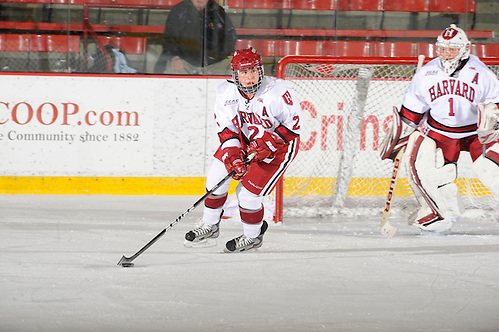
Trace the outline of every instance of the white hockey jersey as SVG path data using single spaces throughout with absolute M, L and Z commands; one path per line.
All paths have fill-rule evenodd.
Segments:
M 426 117 L 425 132 L 432 130 L 450 138 L 456 139 L 470 136 L 476 134 L 478 117 L 478 103 L 499 103 L 499 82 L 497 78 L 477 56 L 470 55 L 469 60 L 461 70 L 457 73 L 456 77 L 450 77 L 444 73 L 439 58 L 433 59 L 419 70 L 413 78 L 410 85 L 405 94 L 400 115 L 418 125 Z
M 251 100 L 246 99 L 239 91 L 236 85 L 231 81 L 226 81 L 218 86 L 215 108 L 215 116 L 219 135 L 227 129 L 236 134 L 240 137 L 243 148 L 252 141 L 263 136 L 265 131 L 277 134 L 286 141 L 292 140 L 300 135 L 301 131 L 301 124 L 302 110 L 299 101 L 292 90 L 287 86 L 285 81 L 264 75 L 261 86 L 255 95 Z M 221 142 L 223 146 L 223 139 L 221 136 Z

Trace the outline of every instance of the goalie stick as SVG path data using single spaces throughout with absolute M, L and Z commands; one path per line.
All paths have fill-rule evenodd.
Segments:
M 394 160 L 394 165 L 391 179 L 383 213 L 381 223 L 380 232 L 385 235 L 391 238 L 395 236 L 398 230 L 398 228 L 394 226 L 389 223 L 389 217 L 395 189 L 401 162 L 405 149 L 404 145 L 397 154 Z M 418 72 L 422 66 L 425 58 L 422 54 L 418 56 L 418 62 L 416 72 Z
M 391 205 L 393 200 L 393 196 L 400 167 L 401 160 L 403 156 L 405 150 L 405 146 L 399 150 L 394 160 L 394 165 L 391 179 L 385 204 L 385 208 L 383 212 L 381 224 L 381 230 L 380 228 L 381 233 L 390 237 L 394 237 L 398 229 L 389 223 L 389 217 L 391 209 Z
M 200 198 L 189 208 L 152 239 L 138 251 L 130 257 L 123 256 L 117 264 L 123 267 L 132 267 L 134 264 L 131 262 L 134 260 L 150 247 L 156 242 L 169 230 L 174 226 L 189 213 L 195 209 L 199 205 L 210 195 L 219 188 L 229 179 L 236 173 L 233 169 L 230 173 L 229 173 L 221 180 L 211 189 L 209 190 Z M 245 163 L 247 164 L 256 156 L 256 152 L 247 157 Z

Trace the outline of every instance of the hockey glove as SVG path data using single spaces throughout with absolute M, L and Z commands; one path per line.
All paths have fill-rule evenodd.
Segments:
M 235 180 L 239 180 L 246 174 L 247 170 L 247 166 L 244 161 L 245 157 L 244 151 L 238 147 L 229 147 L 224 149 L 223 148 L 222 160 L 226 168 L 229 173 L 233 171 L 236 173 L 232 176 Z
M 487 104 L 479 103 L 478 105 L 479 115 L 478 124 L 478 128 L 477 132 L 479 141 L 483 144 L 487 144 L 491 142 L 495 141 L 499 139 L 499 110 L 496 104 L 492 103 Z
M 278 148 L 284 145 L 285 141 L 276 135 L 269 132 L 265 132 L 263 136 L 251 142 L 249 146 L 247 151 L 248 155 L 255 153 L 256 155 L 253 160 L 258 162 L 263 160 L 269 158 L 273 157 Z
M 381 150 L 381 160 L 389 159 L 394 160 L 397 154 L 403 147 L 407 145 L 410 134 L 416 130 L 402 121 L 399 113 L 397 107 L 393 106 L 393 119 L 392 126 L 390 130 L 385 137 L 382 143 Z

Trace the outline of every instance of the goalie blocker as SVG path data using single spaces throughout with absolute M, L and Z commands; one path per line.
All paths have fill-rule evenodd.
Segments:
M 403 147 L 407 145 L 409 138 L 410 134 L 414 132 L 417 129 L 402 121 L 401 117 L 398 110 L 395 105 L 393 108 L 393 121 L 390 130 L 383 140 L 381 148 L 381 159 L 383 160 L 387 159 L 394 160 L 397 154 Z

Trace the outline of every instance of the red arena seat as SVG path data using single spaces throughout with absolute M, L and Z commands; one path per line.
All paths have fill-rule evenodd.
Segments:
M 334 0 L 292 0 L 292 9 L 299 10 L 335 10 L 336 8 L 336 1 Z
M 2 50 L 6 52 L 27 52 L 31 50 L 30 43 L 31 35 L 20 35 L 16 34 L 14 35 L 6 34 L 2 36 Z
M 50 3 L 53 4 L 58 4 L 62 5 L 64 4 L 77 5 L 92 4 L 96 4 L 109 3 L 102 0 L 51 0 Z
M 285 40 L 265 40 L 264 47 L 264 54 L 268 54 L 265 56 L 276 57 L 283 57 L 289 55 L 328 55 L 327 51 L 325 48 L 325 42 L 319 41 L 307 41 Z
M 146 38 L 140 37 L 120 37 L 102 36 L 98 38 L 103 45 L 111 44 L 110 45 L 116 48 L 120 48 L 122 50 L 127 54 L 134 54 L 141 55 L 146 54 Z
M 149 0 L 150 5 L 154 6 L 169 7 L 171 8 L 172 7 L 182 1 L 183 0 Z
M 226 4 L 229 8 L 240 9 L 246 8 L 247 9 L 287 9 L 300 10 L 334 10 L 336 7 L 336 0 L 227 0 Z
M 429 8 L 430 12 L 458 13 L 474 13 L 476 10 L 476 0 L 430 0 Z
M 479 57 L 484 58 L 496 58 L 499 53 L 499 44 L 472 44 L 471 51 L 471 53 Z
M 384 0 L 338 0 L 338 10 L 343 11 L 384 11 Z
M 123 5 L 146 5 L 146 6 L 150 4 L 150 1 L 148 0 L 103 0 L 107 2 L 104 2 L 110 4 Z
M 436 51 L 435 44 L 433 43 L 414 43 L 417 45 L 418 55 L 421 54 L 425 55 L 426 58 L 432 58 L 436 57 Z
M 236 9 L 240 9 L 244 8 L 244 4 L 245 0 L 226 0 L 226 4 L 228 8 Z
M 280 1 L 268 0 L 245 0 L 243 1 L 237 1 L 237 3 L 238 7 L 234 7 L 231 4 L 232 1 L 227 1 L 227 5 L 231 8 L 236 8 L 257 9 L 274 9 L 279 7 L 279 5 Z
M 59 52 L 80 53 L 80 36 L 53 35 L 31 34 L 2 34 L 0 37 L 0 51 L 7 52 Z
M 402 1 L 398 0 L 385 0 L 384 5 L 384 10 L 387 11 L 413 12 L 429 12 L 429 0 L 406 0 Z
M 258 39 L 254 40 L 248 39 L 238 39 L 236 43 L 235 48 L 238 49 L 245 49 L 251 47 L 252 47 L 259 52 L 258 53 L 262 55 L 263 56 L 269 56 L 268 52 L 265 48 L 265 41 L 263 40 Z
M 294 40 L 290 41 L 281 41 L 278 44 L 278 49 L 276 50 L 277 56 L 281 57 L 285 56 L 289 54 L 300 55 L 327 55 L 326 43 L 321 41 L 297 41 Z
M 418 57 L 418 48 L 416 44 L 411 42 L 373 42 L 373 56 L 378 57 Z
M 47 35 L 47 51 L 51 52 L 80 53 L 80 36 L 52 35 Z M 69 37 L 69 42 L 68 40 Z
M 339 41 L 335 42 L 334 51 L 335 52 L 330 54 L 336 56 L 355 57 L 371 57 L 371 42 L 349 41 Z

